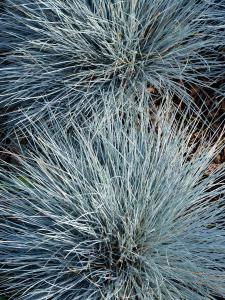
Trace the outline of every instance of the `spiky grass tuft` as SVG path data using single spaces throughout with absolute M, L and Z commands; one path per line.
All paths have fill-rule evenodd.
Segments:
M 199 145 L 201 152 L 188 145 L 194 128 L 178 127 L 172 114 L 167 118 L 157 115 L 153 125 L 146 126 L 144 118 L 132 122 L 127 115 L 124 123 L 118 119 L 107 118 L 100 125 L 96 122 L 94 131 L 88 133 L 75 127 L 76 137 L 69 137 L 59 125 L 54 125 L 54 135 L 49 128 L 40 126 L 34 136 L 31 132 L 34 150 L 24 156 L 18 156 L 19 168 L 12 171 L 1 171 L 0 200 L 0 263 L 2 282 L 5 292 L 12 293 L 14 299 L 22 300 L 101 299 L 140 299 L 157 300 L 191 299 L 202 300 L 211 299 L 225 294 L 225 282 L 224 273 L 225 267 L 224 186 L 218 184 L 223 171 L 212 172 L 208 177 L 204 175 L 216 151 L 203 143 Z
M 188 93 L 185 87 L 194 84 L 200 87 L 209 87 L 224 73 L 224 65 L 219 58 L 219 49 L 224 49 L 224 28 L 225 4 L 224 0 L 185 0 L 70 0 L 66 1 L 58 0 L 5 0 L 5 13 L 0 18 L 0 26 L 3 34 L 0 44 L 1 49 L 8 53 L 0 69 L 0 108 L 5 107 L 9 110 L 19 112 L 11 115 L 18 120 L 25 120 L 21 114 L 20 109 L 27 111 L 34 118 L 42 118 L 47 115 L 49 107 L 63 118 L 72 117 L 76 118 L 77 114 L 95 111 L 101 110 L 102 94 L 124 90 L 128 91 L 153 90 L 163 94 L 176 94 L 181 98 L 188 102 Z

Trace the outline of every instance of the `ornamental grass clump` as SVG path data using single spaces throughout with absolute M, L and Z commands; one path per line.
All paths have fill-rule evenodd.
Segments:
M 37 125 L 30 133 L 30 148 L 26 155 L 17 155 L 18 168 L 11 166 L 0 173 L 0 252 L 1 286 L 6 294 L 12 295 L 12 299 L 22 300 L 111 299 L 142 299 L 155 300 L 194 299 L 199 300 L 214 299 L 225 294 L 225 267 L 224 186 L 220 183 L 222 168 L 206 176 L 206 172 L 218 148 L 208 146 L 202 141 L 190 144 L 196 124 L 184 127 L 176 122 L 172 113 L 165 117 L 157 113 L 152 124 L 143 116 L 134 119 L 127 114 L 124 119 L 107 117 L 101 122 L 93 123 L 93 130 L 89 131 L 74 126 L 74 134 L 70 137 L 59 124 L 55 123 L 54 131 L 43 125 Z
M 214 87 L 214 83 L 224 75 L 224 61 L 221 57 L 224 49 L 225 4 L 224 0 L 151 0 L 67 0 L 4 0 L 4 12 L 0 17 L 1 38 L 0 45 L 1 51 L 5 53 L 0 65 L 0 109 L 5 108 L 15 123 L 26 121 L 20 110 L 26 111 L 33 119 L 46 118 L 50 107 L 60 119 L 71 118 L 77 121 L 78 116 L 82 115 L 82 120 L 88 118 L 93 112 L 98 113 L 102 108 L 102 94 L 108 94 L 126 91 L 129 96 L 131 92 L 138 93 L 144 91 L 167 95 L 176 95 L 187 103 L 191 100 L 188 90 L 193 84 L 196 88 Z

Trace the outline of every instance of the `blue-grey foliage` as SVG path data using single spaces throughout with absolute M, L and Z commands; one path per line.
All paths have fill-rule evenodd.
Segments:
M 42 118 L 47 115 L 49 107 L 55 110 L 55 114 L 64 118 L 74 118 L 81 113 L 86 118 L 93 112 L 100 112 L 102 105 L 102 94 L 125 90 L 129 92 L 138 92 L 149 87 L 153 88 L 162 94 L 176 94 L 188 101 L 187 91 L 185 87 L 194 84 L 201 87 L 209 86 L 224 74 L 224 65 L 219 57 L 219 51 L 224 48 L 225 0 L 207 0 L 62 0 L 4 0 L 4 13 L 0 18 L 1 37 L 0 44 L 1 51 L 9 54 L 2 61 L 0 69 L 0 109 L 6 107 L 12 114 L 12 118 L 19 120 L 24 120 L 19 109 L 27 111 L 32 118 Z M 16 110 L 17 114 L 11 112 Z
M 208 177 L 205 174 L 217 150 L 200 142 L 198 149 L 193 152 L 195 146 L 189 146 L 194 127 L 178 127 L 172 113 L 163 118 L 158 113 L 152 125 L 145 124 L 145 116 L 132 121 L 127 114 L 123 122 L 116 118 L 112 119 L 107 117 L 100 124 L 96 121 L 93 131 L 87 132 L 74 126 L 75 135 L 70 138 L 56 122 L 54 126 L 54 133 L 47 127 L 39 126 L 31 133 L 33 149 L 29 154 L 16 157 L 20 166 L 12 172 L 5 170 L 0 173 L 0 263 L 2 282 L 5 291 L 14 294 L 12 299 L 23 300 L 76 300 L 94 299 L 187 300 L 205 300 L 224 295 L 225 291 L 224 271 L 225 267 L 224 187 L 219 183 L 223 170 L 213 171 Z

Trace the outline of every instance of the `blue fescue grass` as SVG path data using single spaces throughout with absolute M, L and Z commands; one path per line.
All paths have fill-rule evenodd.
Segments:
M 97 121 L 93 123 L 93 129 L 87 131 L 74 125 L 74 134 L 70 137 L 58 123 L 54 122 L 54 130 L 39 124 L 30 133 L 30 149 L 27 154 L 16 156 L 19 167 L 0 172 L 0 266 L 4 291 L 13 295 L 11 299 L 24 300 L 124 299 L 201 300 L 212 299 L 216 296 L 223 296 L 225 292 L 225 267 L 224 186 L 219 182 L 224 170 L 220 169 L 204 176 L 219 148 L 200 141 L 196 151 L 194 142 L 190 143 L 197 124 L 186 126 L 177 123 L 172 112 L 163 115 L 159 108 L 152 124 L 147 121 L 148 115 L 142 114 L 138 118 L 129 116 L 127 112 L 123 121 L 119 118 L 106 116 L 101 122 Z
M 219 57 L 220 50 L 224 48 L 225 2 L 213 0 L 132 0 L 126 1 L 120 0 L 71 0 L 67 1 L 57 0 L 5 0 L 5 13 L 0 18 L 0 26 L 2 33 L 0 48 L 8 54 L 0 66 L 0 109 L 4 107 L 12 113 L 12 119 L 18 122 L 24 120 L 21 110 L 26 111 L 33 119 L 46 118 L 49 107 L 62 119 L 72 115 L 75 120 L 81 112 L 85 119 L 93 112 L 101 110 L 102 94 L 121 92 L 123 90 L 137 92 L 152 88 L 162 95 L 175 94 L 186 102 L 192 101 L 188 94 L 188 86 L 193 84 L 203 88 L 212 86 L 217 79 L 224 75 L 224 63 Z

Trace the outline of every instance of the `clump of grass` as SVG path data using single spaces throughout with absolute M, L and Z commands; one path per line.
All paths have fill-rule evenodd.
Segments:
M 0 108 L 5 108 L 12 113 L 12 119 L 18 122 L 26 120 L 20 112 L 25 111 L 34 119 L 44 118 L 48 115 L 49 107 L 55 111 L 55 115 L 64 119 L 71 118 L 76 119 L 77 115 L 83 114 L 85 119 L 93 112 L 99 112 L 102 107 L 102 94 L 121 92 L 123 90 L 137 92 L 145 90 L 154 91 L 162 95 L 175 94 L 184 101 L 189 102 L 188 89 L 192 84 L 199 87 L 210 87 L 224 73 L 224 64 L 219 55 L 220 51 L 224 46 L 224 17 L 225 5 L 224 1 L 208 0 L 134 0 L 130 1 L 118 0 L 72 0 L 68 1 L 56 0 L 4 0 L 5 12 L 0 18 L 0 26 L 3 32 L 0 44 L 1 49 L 8 53 L 0 69 Z
M 138 120 L 127 115 L 125 119 L 107 117 L 100 123 L 96 121 L 91 132 L 74 126 L 75 133 L 71 138 L 58 123 L 54 123 L 54 133 L 47 126 L 39 125 L 30 132 L 31 148 L 26 155 L 15 156 L 20 165 L 12 171 L 1 171 L 0 180 L 4 182 L 0 187 L 0 264 L 2 283 L 5 293 L 11 293 L 17 300 L 44 299 L 153 299 L 171 300 L 178 299 L 214 299 L 225 294 L 224 273 L 225 266 L 224 187 L 219 183 L 222 175 L 222 170 L 215 171 L 205 177 L 205 173 L 217 150 L 217 146 L 211 147 L 200 142 L 196 151 L 194 142 L 189 144 L 195 125 L 184 127 L 176 122 L 172 113 L 163 118 L 159 109 L 154 121 L 151 125 L 144 114 Z

